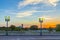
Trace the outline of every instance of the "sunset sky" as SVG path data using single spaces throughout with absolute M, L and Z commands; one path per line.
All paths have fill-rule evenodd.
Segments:
M 24 24 L 24 27 L 29 27 L 31 25 L 38 25 L 39 26 L 40 25 L 39 22 L 38 18 L 41 17 L 45 18 L 44 22 L 43 23 L 43 27 L 45 28 L 51 26 L 55 27 L 56 24 L 60 24 L 60 0 L 0 0 L 0 26 L 6 26 L 6 23 L 4 19 L 4 16 L 10 16 L 10 20 L 9 25 L 13 24 L 14 25 L 18 26 L 22 24 Z

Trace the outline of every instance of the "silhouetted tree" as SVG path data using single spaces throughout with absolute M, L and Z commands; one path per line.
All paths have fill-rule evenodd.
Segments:
M 0 26 L 0 30 L 5 30 L 5 26 L 2 26 L 1 28 Z
M 29 28 L 32 30 L 38 30 L 38 26 L 37 25 L 33 25 Z
M 26 30 L 26 31 L 30 29 L 26 27 L 22 30 Z
M 60 31 L 60 24 L 57 24 L 56 27 L 56 31 Z
M 17 27 L 13 30 L 16 31 L 20 31 L 22 29 L 18 27 Z
M 52 32 L 53 30 L 52 26 L 51 28 L 50 26 L 48 29 L 49 32 Z
M 1 28 L 4 30 L 6 30 L 6 27 L 4 26 Z
M 16 27 L 15 25 L 11 25 L 10 27 L 12 32 Z

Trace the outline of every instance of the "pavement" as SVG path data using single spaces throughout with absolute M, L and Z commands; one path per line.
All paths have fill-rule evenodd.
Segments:
M 60 36 L 40 36 L 36 35 L 38 36 L 0 36 L 0 40 L 60 40 Z
M 60 32 L 48 33 L 43 33 L 43 36 L 40 36 L 40 32 L 36 33 L 38 32 L 28 32 L 24 33 L 16 31 L 9 32 L 11 31 L 8 32 L 8 36 L 6 36 L 6 32 L 0 31 L 0 40 L 60 40 Z

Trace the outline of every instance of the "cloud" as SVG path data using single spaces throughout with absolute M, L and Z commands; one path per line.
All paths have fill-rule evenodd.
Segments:
M 49 3 L 54 6 L 56 6 L 58 1 L 60 0 L 49 0 Z
M 31 16 L 34 14 L 32 13 L 38 12 L 40 11 L 32 10 L 30 11 L 26 11 L 17 13 L 17 16 L 15 17 L 19 17 L 19 18 Z
M 41 17 L 39 18 L 44 18 L 44 20 L 49 20 L 53 19 L 49 16 L 45 16 L 47 15 Z
M 18 7 L 19 8 L 26 6 L 30 4 L 35 5 L 41 3 L 41 2 L 47 4 L 54 6 L 56 6 L 58 1 L 60 0 L 25 0 L 21 2 L 19 2 Z
M 18 7 L 18 8 L 31 4 L 36 4 L 42 1 L 43 0 L 37 0 L 39 1 L 35 0 L 24 0 L 23 2 L 19 2 Z
M 40 12 L 45 12 L 43 13 L 48 12 L 52 12 L 52 10 L 44 11 L 32 10 L 30 11 L 18 12 L 16 16 L 16 17 L 21 18 L 31 16 L 35 13 Z
M 23 17 L 31 16 L 32 14 L 32 12 L 27 12 L 29 11 L 25 12 L 19 12 L 16 17 L 22 18 Z

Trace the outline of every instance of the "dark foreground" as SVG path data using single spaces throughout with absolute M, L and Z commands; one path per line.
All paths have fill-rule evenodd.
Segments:
M 0 36 L 0 40 L 60 40 L 60 36 Z

